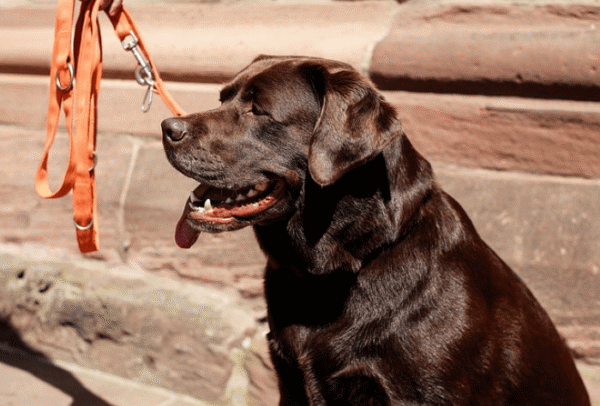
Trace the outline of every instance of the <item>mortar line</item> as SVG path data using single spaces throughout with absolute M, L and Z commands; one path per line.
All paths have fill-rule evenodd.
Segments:
M 393 27 L 393 23 L 396 15 L 400 12 L 401 6 L 394 3 L 389 5 L 389 9 L 386 24 L 386 28 L 382 35 L 377 38 L 369 44 L 368 44 L 363 56 L 363 60 L 362 60 L 360 65 L 360 69 L 365 75 L 369 76 L 372 60 L 373 55 L 375 47 L 388 36 L 391 31 Z
M 126 232 L 125 217 L 125 207 L 127 198 L 130 188 L 134 170 L 137 162 L 142 143 L 143 142 L 132 137 L 132 152 L 130 161 L 119 200 L 117 214 L 118 236 L 119 245 L 117 248 L 120 258 L 123 263 L 127 263 L 127 252 L 129 245 Z
M 177 397 L 172 397 L 157 405 L 158 406 L 171 406 L 175 405 L 175 401 L 176 403 L 179 399 L 175 398 Z

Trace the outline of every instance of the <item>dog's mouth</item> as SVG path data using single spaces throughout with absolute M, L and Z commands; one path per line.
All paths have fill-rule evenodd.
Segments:
M 252 224 L 260 219 L 265 212 L 281 199 L 285 190 L 285 183 L 281 180 L 271 180 L 236 189 L 228 189 L 213 187 L 205 184 L 201 184 L 191 192 L 177 226 L 175 238 L 178 245 L 182 248 L 189 248 L 195 243 L 201 231 L 216 232 L 235 230 Z

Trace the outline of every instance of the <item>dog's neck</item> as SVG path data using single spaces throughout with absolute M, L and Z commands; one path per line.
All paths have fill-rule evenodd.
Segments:
M 259 243 L 273 266 L 306 270 L 313 275 L 322 275 L 341 270 L 356 272 L 372 256 L 404 236 L 417 209 L 432 189 L 433 177 L 430 165 L 412 146 L 402 133 L 375 159 L 347 173 L 337 182 L 330 186 L 320 187 L 308 177 L 301 192 L 299 209 L 291 218 L 266 226 L 254 226 Z M 386 217 L 391 220 L 383 225 L 375 219 Z

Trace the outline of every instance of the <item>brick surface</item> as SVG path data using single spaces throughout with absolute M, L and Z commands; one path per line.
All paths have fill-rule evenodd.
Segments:
M 397 107 L 405 131 L 418 150 L 431 160 L 464 166 L 545 174 L 591 178 L 600 178 L 600 104 L 591 102 L 525 100 L 508 97 L 495 97 L 418 94 L 406 92 L 384 92 L 388 99 Z
M 372 55 L 370 74 L 379 86 L 388 89 L 455 92 L 481 94 L 515 94 L 519 95 L 599 100 L 598 96 L 591 90 L 600 87 L 599 63 L 596 56 L 600 54 L 600 45 L 597 23 L 600 19 L 600 8 L 565 5 L 517 7 L 506 5 L 479 6 L 475 5 L 447 5 L 434 10 L 420 8 L 412 13 L 398 12 L 387 36 L 377 44 Z
M 134 1 L 131 8 L 160 70 L 165 78 L 189 81 L 220 82 L 228 79 L 259 54 L 292 54 L 320 56 L 344 61 L 369 72 L 381 87 L 441 91 L 519 93 L 597 99 L 590 90 L 599 88 L 597 27 L 600 20 L 600 7 L 594 4 L 516 5 L 504 4 L 460 5 L 450 2 L 423 2 L 398 5 L 394 2 L 366 1 L 353 3 L 285 4 L 262 4 L 259 8 L 249 4 L 208 5 L 156 4 L 144 8 Z M 0 9 L 0 39 L 5 46 L 0 50 L 0 72 L 47 74 L 53 33 L 53 8 Z M 101 20 L 104 40 L 104 66 L 108 76 L 130 79 L 136 62 L 125 53 L 111 31 L 110 25 L 103 16 Z M 22 43 L 27 43 L 28 52 L 22 52 Z
M 436 173 L 440 183 L 466 210 L 483 239 L 522 277 L 540 301 L 572 348 L 590 357 L 597 357 L 600 353 L 599 327 L 600 319 L 600 228 L 597 212 L 600 205 L 600 184 L 599 180 L 561 179 L 550 177 L 534 177 L 522 174 L 472 170 L 436 165 Z
M 405 130 L 418 149 L 431 160 L 466 166 L 580 177 L 595 178 L 600 176 L 600 114 L 600 104 L 592 102 L 523 99 L 519 98 L 428 94 L 386 91 L 383 95 L 397 107 Z M 100 99 L 99 128 L 100 132 L 123 133 L 160 140 L 160 122 L 172 114 L 158 99 L 148 114 L 141 113 L 139 107 L 144 92 L 135 83 L 104 79 Z M 47 88 L 46 79 L 30 77 L 18 86 L 13 85 L 19 79 L 8 75 L 0 75 L 0 112 L 11 118 L 13 124 L 38 129 L 46 114 L 44 105 L 28 97 L 20 97 L 21 94 L 42 94 L 39 88 Z M 218 106 L 218 85 L 176 84 L 169 82 L 168 87 L 189 113 L 206 110 Z M 110 156 L 111 139 L 102 133 L 98 140 L 99 149 L 106 148 L 109 155 L 100 150 L 100 164 Z M 159 144 L 155 146 L 157 163 L 166 173 L 170 173 Z M 6 142 L 15 142 L 8 133 Z M 36 136 L 39 143 L 44 138 L 41 134 Z M 184 199 L 187 193 L 183 192 L 180 198 Z M 179 182 L 176 174 L 172 179 Z M 38 151 L 40 147 L 31 147 Z
M 254 335 L 257 327 L 255 312 L 235 295 L 152 275 L 138 268 L 125 266 L 107 267 L 99 262 L 80 260 L 74 262 L 42 261 L 31 258 L 25 259 L 4 253 L 0 257 L 0 301 L 2 308 L 2 332 L 0 340 L 50 357 L 73 362 L 148 384 L 164 387 L 210 401 L 222 400 L 233 368 L 229 353 L 240 345 L 245 339 Z
M 385 34 L 390 13 L 395 3 L 377 1 L 351 3 L 287 4 L 263 4 L 259 7 L 244 3 L 224 5 L 214 4 L 154 4 L 150 7 L 132 6 L 131 11 L 152 54 L 164 77 L 190 81 L 219 82 L 229 78 L 260 54 L 292 54 L 321 56 L 344 61 L 360 68 L 365 63 L 372 44 Z M 31 10 L 0 10 L 0 41 L 5 44 L 0 51 L 0 71 L 25 73 L 48 72 L 53 32 L 53 8 L 38 8 Z M 136 65 L 134 58 L 123 50 L 105 17 L 101 19 L 104 42 L 104 69 L 109 75 L 130 78 Z M 22 52 L 22 43 L 27 43 L 28 52 Z

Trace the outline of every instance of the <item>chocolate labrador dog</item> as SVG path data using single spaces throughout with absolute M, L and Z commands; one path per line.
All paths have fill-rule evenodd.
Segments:
M 267 257 L 265 288 L 270 330 L 268 337 L 273 364 L 278 373 L 282 405 L 590 405 L 589 399 L 570 353 L 548 317 L 528 289 L 506 264 L 482 241 L 462 208 L 435 183 L 430 164 L 415 150 L 403 132 L 395 111 L 365 78 L 347 64 L 315 58 L 260 56 L 220 91 L 221 107 L 210 111 L 165 120 L 162 125 L 164 147 L 169 161 L 179 171 L 200 183 L 190 195 L 176 230 L 176 243 L 183 248 L 191 247 L 200 232 L 224 232 L 252 225 L 260 245 Z

